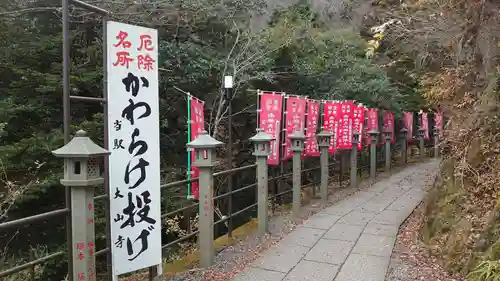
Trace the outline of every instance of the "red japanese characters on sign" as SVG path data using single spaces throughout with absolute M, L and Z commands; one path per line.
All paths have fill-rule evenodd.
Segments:
M 354 106 L 353 117 L 353 129 L 360 134 L 359 141 L 357 148 L 358 151 L 362 149 L 362 133 L 364 128 L 363 128 L 365 108 L 361 105 L 362 106 Z
M 306 134 L 305 147 L 304 156 L 319 156 L 320 154 L 316 137 L 317 129 L 319 114 L 319 107 L 320 105 L 318 101 L 308 99 L 307 101 Z
M 395 141 L 395 135 L 394 118 L 394 114 L 391 112 L 387 110 L 383 112 L 384 131 L 388 131 L 391 132 L 391 143 L 394 143 Z M 385 143 L 385 138 L 384 141 Z
M 130 63 L 137 62 L 138 69 L 142 69 L 148 71 L 153 71 L 155 61 L 148 52 L 154 51 L 152 37 L 151 35 L 145 34 L 139 36 L 140 41 L 138 45 L 137 51 L 142 51 L 143 53 L 138 54 L 137 57 L 132 57 L 128 51 L 125 51 L 132 47 L 132 43 L 128 39 L 129 33 L 124 31 L 121 31 L 117 34 L 116 39 L 117 43 L 113 44 L 113 46 L 122 49 L 121 51 L 117 51 L 115 55 L 116 59 L 112 66 L 118 67 L 116 66 L 124 67 L 128 69 L 130 67 Z
M 82 281 L 86 280 L 85 277 L 85 273 L 78 273 L 77 275 L 78 281 Z
M 338 117 L 340 113 L 340 103 L 336 101 L 325 101 L 323 107 L 323 124 L 324 130 L 329 132 L 333 134 L 330 141 L 330 145 L 327 151 L 331 154 L 335 153 L 337 145 L 337 137 L 338 121 Z
M 354 108 L 354 103 L 351 101 L 342 101 L 340 104 L 340 110 L 338 118 L 337 137 L 337 149 L 351 149 L 352 147 L 353 130 Z
M 270 150 L 270 155 L 268 158 L 268 164 L 275 166 L 279 164 L 280 156 L 280 151 L 279 147 L 280 141 L 280 135 L 282 108 L 282 104 L 283 98 L 281 94 L 271 93 L 263 93 L 260 98 L 259 126 L 262 129 L 267 133 L 271 135 L 275 139 L 271 141 Z
M 190 137 L 192 141 L 197 138 L 201 133 L 204 129 L 204 103 L 195 98 L 189 97 L 187 98 L 191 98 L 190 107 L 191 105 L 190 111 L 191 129 L 190 131 L 191 135 Z M 199 184 L 197 181 L 191 183 L 191 193 L 195 200 L 199 200 Z M 195 166 L 192 166 L 192 178 L 197 178 L 199 175 L 199 168 Z M 191 153 L 191 162 L 195 162 L 195 152 L 194 149 Z
M 285 142 L 285 148 L 283 160 L 287 160 L 292 158 L 293 152 L 291 149 L 291 141 L 289 137 L 287 137 L 296 131 L 300 131 L 304 132 L 305 112 L 306 102 L 305 98 L 288 96 L 286 99 L 285 128 L 286 135 Z
M 404 112 L 404 128 L 407 129 L 407 142 L 411 142 L 413 137 L 413 112 Z
M 421 125 L 424 130 L 424 139 L 427 140 L 429 139 L 429 134 L 428 117 L 428 113 L 423 112 L 421 115 Z
M 92 257 L 94 255 L 95 251 L 95 243 L 92 241 L 88 242 L 87 244 L 89 251 L 89 257 Z

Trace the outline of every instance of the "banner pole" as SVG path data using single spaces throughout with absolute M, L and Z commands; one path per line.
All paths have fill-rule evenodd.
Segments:
M 187 93 L 187 113 L 188 117 L 187 122 L 187 142 L 188 144 L 191 140 L 191 127 L 192 123 L 191 116 L 191 101 L 192 97 L 191 97 L 190 93 Z M 189 149 L 187 155 L 187 176 L 188 184 L 187 182 L 188 192 L 187 199 L 192 199 L 191 192 L 191 149 Z

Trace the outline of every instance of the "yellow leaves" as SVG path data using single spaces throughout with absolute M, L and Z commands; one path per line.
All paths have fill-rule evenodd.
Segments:
M 374 57 L 376 50 L 380 47 L 381 41 L 382 40 L 384 36 L 383 33 L 377 33 L 372 37 L 375 38 L 367 42 L 367 47 L 365 50 L 365 57 L 369 59 Z
M 378 33 L 374 35 L 374 38 L 377 39 L 382 40 L 384 38 L 384 34 L 382 33 Z

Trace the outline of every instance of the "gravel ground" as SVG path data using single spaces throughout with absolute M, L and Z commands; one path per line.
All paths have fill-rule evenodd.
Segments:
M 466 279 L 456 276 L 450 276 L 439 263 L 437 259 L 428 255 L 419 241 L 417 236 L 423 222 L 423 212 L 425 207 L 422 202 L 415 210 L 400 228 L 396 244 L 394 248 L 386 279 L 386 281 L 419 281 L 423 280 L 430 281 L 463 281 Z
M 246 265 L 251 263 L 258 257 L 261 252 L 280 241 L 286 234 L 293 230 L 296 226 L 301 224 L 304 219 L 313 214 L 355 193 L 355 192 L 369 188 L 371 184 L 369 180 L 365 180 L 355 189 L 349 187 L 343 188 L 339 188 L 334 186 L 330 187 L 329 205 L 319 204 L 319 200 L 313 200 L 306 206 L 302 208 L 302 219 L 299 221 L 292 221 L 289 211 L 282 211 L 274 215 L 269 222 L 270 234 L 266 237 L 261 239 L 253 233 L 245 239 L 237 242 L 233 245 L 222 250 L 216 257 L 214 266 L 208 269 L 202 269 L 196 268 L 170 278 L 166 281 L 228 281 L 244 269 Z M 376 182 L 382 180 L 390 176 L 390 173 L 382 173 L 377 176 Z M 392 173 L 399 171 L 404 167 L 394 167 Z M 406 168 L 412 168 L 410 163 Z

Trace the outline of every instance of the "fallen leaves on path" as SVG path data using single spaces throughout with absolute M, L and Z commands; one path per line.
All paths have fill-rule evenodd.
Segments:
M 423 244 L 419 241 L 418 236 L 424 220 L 423 212 L 424 208 L 422 203 L 404 223 L 401 227 L 398 235 L 388 275 L 385 281 L 416 281 L 420 280 L 437 281 L 464 281 L 464 278 L 457 276 L 452 276 L 441 266 L 439 261 L 434 257 L 429 255 L 427 250 Z

